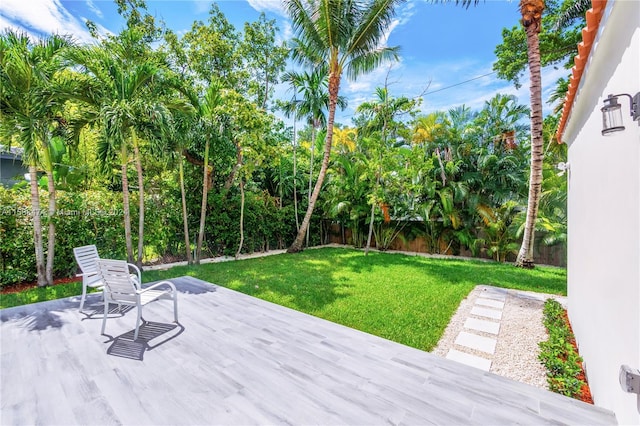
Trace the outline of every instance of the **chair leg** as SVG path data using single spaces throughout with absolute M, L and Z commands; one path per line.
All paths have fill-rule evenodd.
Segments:
M 108 302 L 105 297 L 104 304 L 104 314 L 102 324 L 101 334 L 105 335 L 106 318 L 107 320 L 109 302 Z
M 139 331 L 139 327 L 142 316 L 142 309 L 140 305 L 138 305 L 138 311 L 137 315 L 136 326 L 134 336 L 134 340 L 137 340 Z
M 86 285 L 83 283 L 82 295 L 80 305 L 79 312 L 82 312 L 83 310 L 84 303 L 86 298 Z

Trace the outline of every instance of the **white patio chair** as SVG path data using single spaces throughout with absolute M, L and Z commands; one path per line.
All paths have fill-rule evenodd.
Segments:
M 82 273 L 75 275 L 78 276 L 82 276 L 83 287 L 79 311 L 82 312 L 87 293 L 87 288 L 96 288 L 102 291 L 104 284 L 98 274 L 98 270 L 97 261 L 101 259 L 95 245 L 85 245 L 87 246 L 77 247 L 73 249 L 76 261 Z M 136 274 L 130 274 L 131 278 L 136 279 L 136 286 L 140 289 L 141 283 L 138 270 Z
M 137 316 L 134 340 L 138 338 L 139 327 L 141 320 L 144 321 L 142 317 L 142 307 L 151 302 L 161 299 L 171 299 L 174 303 L 174 319 L 176 323 L 178 322 L 177 299 L 177 292 L 174 284 L 168 281 L 163 281 L 145 288 L 139 288 L 137 284 L 142 282 L 139 269 L 135 266 L 119 260 L 97 260 L 98 268 L 98 273 L 104 284 L 103 292 L 104 296 L 104 314 L 101 333 L 104 334 L 108 312 L 108 307 L 111 302 L 120 305 L 137 306 Z M 133 267 L 137 272 L 137 278 L 132 278 L 129 272 L 129 267 Z M 170 287 L 167 289 L 157 289 L 162 286 Z
M 79 311 L 82 312 L 87 292 L 87 288 L 93 288 L 102 289 L 104 285 L 98 274 L 97 266 L 97 262 L 100 258 L 97 249 L 95 245 L 86 245 L 88 246 L 77 247 L 73 249 L 75 258 L 78 265 L 80 267 L 81 273 L 75 276 L 82 276 L 82 294 Z

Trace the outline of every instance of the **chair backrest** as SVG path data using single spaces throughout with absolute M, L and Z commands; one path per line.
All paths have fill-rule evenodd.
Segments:
M 81 269 L 82 273 L 86 274 L 97 273 L 98 267 L 96 262 L 100 259 L 97 249 L 95 245 L 86 245 L 88 246 L 77 247 L 73 249 L 75 258 L 77 263 Z
M 104 290 L 108 295 L 108 299 L 116 301 L 125 301 L 134 302 L 136 299 L 136 287 L 130 275 L 127 262 L 120 260 L 109 260 L 101 259 L 97 261 L 98 267 L 98 273 L 102 280 L 105 286 Z

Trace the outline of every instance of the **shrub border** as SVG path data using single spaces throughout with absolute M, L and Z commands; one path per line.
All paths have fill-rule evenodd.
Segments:
M 547 380 L 550 390 L 588 403 L 594 404 L 582 364 L 583 360 L 579 355 L 576 341 L 566 311 L 559 302 L 553 299 L 547 299 L 544 305 L 543 313 L 544 315 L 543 322 L 548 331 L 549 339 L 539 343 L 540 350 L 539 359 L 547 370 Z

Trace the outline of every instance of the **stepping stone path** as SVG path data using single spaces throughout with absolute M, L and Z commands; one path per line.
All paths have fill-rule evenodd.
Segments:
M 506 290 L 488 288 L 482 295 L 476 299 L 469 316 L 465 321 L 463 330 L 459 332 L 455 342 L 456 349 L 450 349 L 445 358 L 459 362 L 487 371 L 491 368 L 491 358 L 495 351 L 502 313 L 506 299 Z

